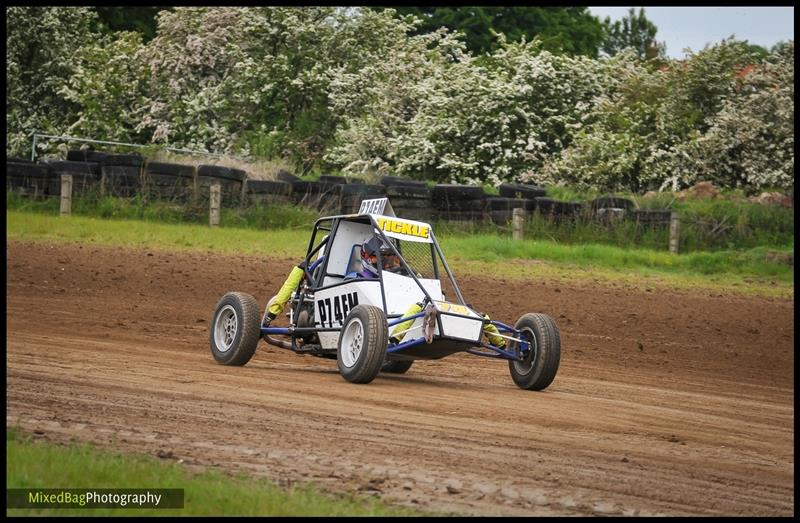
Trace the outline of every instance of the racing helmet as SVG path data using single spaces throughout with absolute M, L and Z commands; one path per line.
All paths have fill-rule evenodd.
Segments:
M 378 276 L 377 262 L 379 253 L 382 260 L 382 270 L 392 270 L 399 267 L 400 263 L 390 246 L 377 237 L 373 237 L 369 241 L 365 242 L 361 245 L 361 264 L 364 271 L 375 277 Z

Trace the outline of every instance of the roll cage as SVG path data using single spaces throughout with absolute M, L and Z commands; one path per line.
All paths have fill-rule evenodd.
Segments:
M 372 234 L 384 241 L 398 258 L 401 267 L 424 295 L 424 303 L 431 304 L 436 302 L 407 261 L 396 243 L 385 234 L 376 221 L 384 216 L 369 214 L 351 214 L 322 217 L 315 222 L 305 258 L 299 265 L 304 271 L 305 278 L 293 295 L 289 327 L 261 327 L 262 334 L 269 343 L 301 353 L 307 353 L 335 358 L 336 349 L 324 349 L 314 343 L 298 346 L 297 339 L 311 340 L 316 333 L 341 332 L 341 326 L 321 327 L 299 324 L 299 311 L 304 306 L 313 307 L 315 293 L 355 282 L 378 282 L 383 306 L 389 328 L 406 321 L 424 317 L 425 311 L 405 317 L 402 313 L 388 313 L 382 255 L 378 254 L 378 277 L 370 279 L 340 279 L 326 285 L 326 277 L 338 277 L 343 276 L 330 271 L 330 257 L 331 247 L 344 223 L 355 223 L 370 226 Z M 519 331 L 501 322 L 485 320 L 497 327 L 504 337 L 518 342 L 512 350 L 506 350 L 484 342 L 479 344 L 443 336 L 436 336 L 443 348 L 429 352 L 422 351 L 422 358 L 437 358 L 455 352 L 465 351 L 471 354 L 494 358 L 521 360 L 523 351 L 529 350 L 529 343 L 519 338 Z M 472 310 L 466 303 L 447 263 L 432 229 L 429 229 L 433 277 L 440 280 L 443 270 L 460 306 Z M 387 347 L 387 353 L 402 359 L 407 350 L 426 343 L 423 337 L 409 340 Z M 475 317 L 452 311 L 437 311 L 435 317 L 439 332 L 443 332 L 442 316 L 475 320 Z M 291 335 L 291 343 L 273 338 L 274 334 Z M 480 349 L 490 349 L 489 353 Z M 321 233 L 326 234 L 318 240 Z

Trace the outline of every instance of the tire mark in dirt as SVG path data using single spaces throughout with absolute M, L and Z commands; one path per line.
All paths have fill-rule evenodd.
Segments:
M 262 475 L 287 485 L 310 480 L 333 491 L 362 492 L 412 506 L 468 514 L 547 515 L 785 515 L 793 513 L 793 302 L 786 300 L 660 292 L 656 295 L 625 289 L 556 285 L 549 282 L 531 283 L 531 293 L 489 297 L 480 289 L 520 287 L 501 280 L 472 278 L 461 281 L 462 290 L 479 309 L 511 322 L 526 311 L 546 312 L 557 319 L 564 341 L 562 366 L 552 386 L 540 394 L 516 389 L 504 363 L 459 355 L 437 361 L 417 362 L 407 376 L 382 376 L 364 387 L 342 381 L 333 361 L 297 356 L 263 344 L 246 368 L 223 367 L 212 362 L 207 341 L 211 310 L 224 291 L 241 290 L 264 302 L 282 282 L 293 261 L 194 253 L 176 253 L 10 242 L 7 251 L 7 425 L 44 433 L 36 437 L 53 441 L 91 441 L 103 447 L 173 456 L 196 468 L 213 467 Z M 646 321 L 619 327 L 633 315 L 646 315 Z M 53 292 L 53 280 L 65 292 Z

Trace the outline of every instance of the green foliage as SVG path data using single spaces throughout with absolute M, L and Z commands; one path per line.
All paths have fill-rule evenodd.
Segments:
M 463 34 L 467 50 L 475 55 L 493 52 L 502 47 L 494 33 L 502 33 L 508 42 L 516 42 L 538 38 L 542 43 L 542 48 L 551 52 L 596 57 L 603 35 L 601 23 L 590 14 L 586 7 L 524 7 L 520 6 L 492 7 L 471 6 L 454 8 L 446 7 L 395 7 L 398 16 L 414 16 L 422 21 L 414 34 L 431 33 L 442 27 Z
M 746 251 L 696 252 L 674 256 L 663 249 L 627 249 L 598 243 L 571 245 L 540 238 L 513 241 L 507 230 L 500 235 L 471 226 L 467 231 L 436 229 L 447 259 L 457 278 L 466 274 L 494 274 L 517 281 L 544 276 L 559 279 L 595 281 L 599 278 L 622 279 L 642 284 L 642 277 L 655 278 L 669 286 L 732 289 L 731 284 L 743 291 L 766 295 L 791 296 L 793 291 L 793 267 L 779 258 L 790 258 L 793 249 L 760 247 Z M 32 240 L 61 241 L 158 249 L 197 249 L 218 252 L 298 259 L 305 254 L 310 233 L 309 229 L 284 229 L 260 230 L 211 228 L 206 225 L 166 224 L 131 220 L 121 221 L 74 216 L 67 218 L 7 210 L 7 235 L 9 240 Z M 768 256 L 775 251 L 779 256 Z
M 139 33 L 144 41 L 149 41 L 156 35 L 156 16 L 161 10 L 172 9 L 169 7 L 142 7 L 138 6 L 116 7 L 103 7 L 99 6 L 95 8 L 98 15 L 98 28 L 103 32 L 109 33 L 116 31 L 130 31 Z
M 638 59 L 650 59 L 666 55 L 666 43 L 658 43 L 655 39 L 658 27 L 645 17 L 644 9 L 640 8 L 637 15 L 634 8 L 630 8 L 626 17 L 612 23 L 608 16 L 603 22 L 605 36 L 602 46 L 603 51 L 608 55 L 612 56 L 627 48 L 633 48 Z
M 594 60 L 601 26 L 584 8 L 476 7 L 454 8 L 400 8 L 400 13 L 416 13 L 420 17 L 397 17 L 392 9 L 316 7 L 183 7 L 158 11 L 155 37 L 144 42 L 139 32 L 97 33 L 93 29 L 139 25 L 138 14 L 152 16 L 154 8 L 101 8 L 103 22 L 94 8 L 14 7 L 7 9 L 7 155 L 28 156 L 31 132 L 77 135 L 264 158 L 290 165 L 300 175 L 335 170 L 370 178 L 387 173 L 429 181 L 497 185 L 503 181 L 529 182 L 601 191 L 677 190 L 703 180 L 752 192 L 769 187 L 792 190 L 794 179 L 794 41 L 780 43 L 770 50 L 729 39 L 687 56 L 686 60 L 642 60 L 642 44 L 655 38 L 655 28 L 639 10 L 618 25 L 606 21 L 616 55 Z M 64 156 L 52 143 L 40 142 L 39 150 Z M 131 20 L 113 18 L 128 12 Z
M 75 57 L 81 46 L 92 41 L 93 36 L 90 29 L 97 15 L 91 8 L 79 7 L 32 7 L 14 6 L 6 8 L 6 54 L 7 154 L 14 156 L 23 156 L 30 151 L 31 134 L 35 131 L 51 134 L 62 134 L 80 111 L 80 106 L 65 98 L 60 92 L 77 68 Z
M 747 187 L 754 190 L 764 187 L 792 188 L 793 184 L 793 82 L 793 46 L 786 48 L 783 55 L 772 55 L 751 74 L 742 75 L 756 58 L 746 43 L 728 40 L 690 56 L 685 62 L 672 62 L 652 70 L 639 64 L 632 54 L 621 53 L 613 58 L 617 65 L 610 68 L 616 80 L 608 91 L 598 98 L 586 118 L 588 124 L 558 156 L 553 156 L 543 167 L 541 176 L 552 183 L 612 191 L 678 190 L 701 180 L 710 180 L 722 187 Z
M 232 476 L 216 470 L 194 473 L 176 463 L 159 460 L 151 456 L 138 454 L 124 454 L 98 449 L 89 444 L 73 444 L 65 446 L 33 441 L 12 428 L 7 431 L 7 487 L 12 488 L 156 488 L 179 488 L 184 490 L 184 507 L 180 509 L 151 509 L 133 508 L 109 509 L 8 509 L 8 515 L 54 515 L 97 516 L 101 515 L 158 516 L 193 515 L 215 516 L 228 515 L 291 516 L 415 515 L 416 513 L 403 508 L 389 506 L 374 499 L 325 493 L 309 483 L 286 489 L 279 488 L 272 481 L 242 475 Z

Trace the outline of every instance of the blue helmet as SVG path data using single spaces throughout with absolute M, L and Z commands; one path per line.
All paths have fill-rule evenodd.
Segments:
M 366 276 L 368 274 L 374 277 L 378 277 L 377 261 L 379 253 L 383 263 L 383 269 L 386 270 L 399 264 L 399 261 L 391 248 L 387 244 L 377 237 L 373 237 L 369 241 L 365 242 L 361 245 L 361 263 L 363 271 L 362 275 Z

